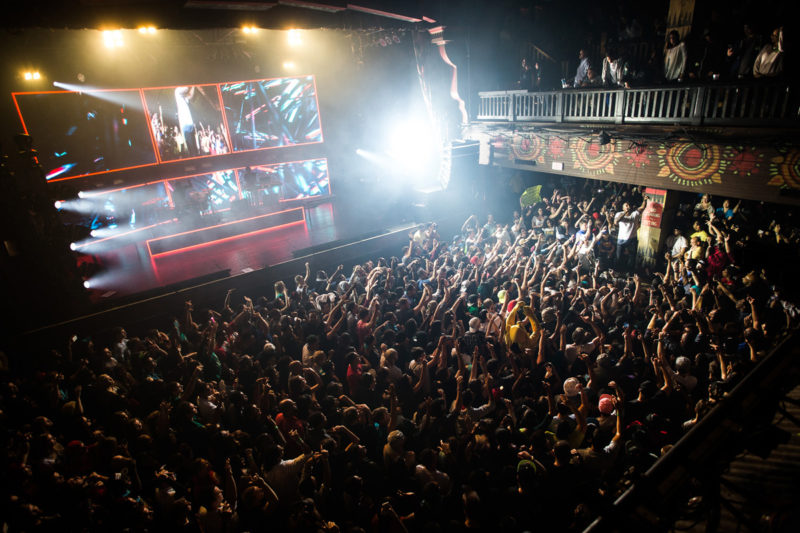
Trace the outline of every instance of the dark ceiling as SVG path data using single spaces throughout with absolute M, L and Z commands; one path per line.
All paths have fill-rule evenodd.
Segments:
M 389 27 L 434 24 L 438 19 L 445 0 L 356 0 L 352 2 L 333 0 L 276 0 L 272 1 L 252 0 L 247 1 L 229 0 L 27 0 L 4 4 L 0 26 L 7 29 L 30 28 L 78 29 L 111 27 L 134 28 L 142 24 L 152 24 L 162 28 L 181 29 L 235 27 L 248 23 L 270 29 L 303 28 L 341 28 L 354 29 L 372 27 Z

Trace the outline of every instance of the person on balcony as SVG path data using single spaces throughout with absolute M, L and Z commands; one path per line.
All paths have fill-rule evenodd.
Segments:
M 685 74 L 687 58 L 686 44 L 681 40 L 679 33 L 673 29 L 669 34 L 664 50 L 664 77 L 667 82 L 682 82 Z
M 575 87 L 581 87 L 588 81 L 588 73 L 591 68 L 591 63 L 585 49 L 579 49 L 579 63 L 574 80 L 573 85 Z
M 604 85 L 612 87 L 630 87 L 627 80 L 628 70 L 628 65 L 616 50 L 609 48 L 603 61 L 601 78 Z
M 774 29 L 771 35 L 771 42 L 762 48 L 755 60 L 753 68 L 753 76 L 756 78 L 774 78 L 780 76 L 783 72 L 783 27 Z
M 534 77 L 535 73 L 532 69 L 530 64 L 527 58 L 523 57 L 521 63 L 517 83 L 516 81 L 517 88 L 525 90 L 532 90 L 534 87 Z
M 755 33 L 749 24 L 744 24 L 743 29 L 744 36 L 739 42 L 736 47 L 737 67 L 737 75 L 738 79 L 751 79 L 753 76 L 753 66 L 757 55 L 761 47 L 761 37 Z

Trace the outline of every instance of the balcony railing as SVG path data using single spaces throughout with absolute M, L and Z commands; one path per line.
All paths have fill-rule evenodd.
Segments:
M 788 85 L 718 85 L 653 88 L 577 90 L 534 92 L 516 90 L 481 92 L 477 120 L 496 121 L 630 123 L 656 123 L 702 125 L 785 125 L 798 122 L 798 101 L 795 93 Z

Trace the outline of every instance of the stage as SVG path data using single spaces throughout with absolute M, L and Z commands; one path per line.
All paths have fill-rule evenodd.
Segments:
M 93 304 L 111 304 L 122 299 L 128 300 L 144 293 L 154 294 L 210 280 L 231 277 L 274 266 L 327 249 L 381 234 L 413 227 L 415 222 L 412 209 L 373 203 L 368 204 L 333 197 L 318 202 L 295 205 L 270 212 L 257 211 L 243 216 L 214 219 L 215 224 L 199 225 L 195 222 L 190 230 L 182 231 L 178 220 L 170 221 L 134 235 L 123 235 L 116 246 L 91 256 L 99 263 L 99 271 L 90 277 L 90 298 Z M 162 243 L 180 238 L 180 242 Z M 273 217 L 284 217 L 274 221 L 267 220 Z M 292 218 L 286 221 L 287 211 Z

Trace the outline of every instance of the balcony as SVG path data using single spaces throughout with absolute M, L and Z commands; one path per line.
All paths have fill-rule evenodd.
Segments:
M 786 84 L 741 84 L 622 89 L 562 90 L 538 92 L 518 90 L 481 92 L 477 121 L 637 124 L 657 124 L 707 126 L 770 126 L 795 127 L 798 123 L 798 106 L 797 91 Z

